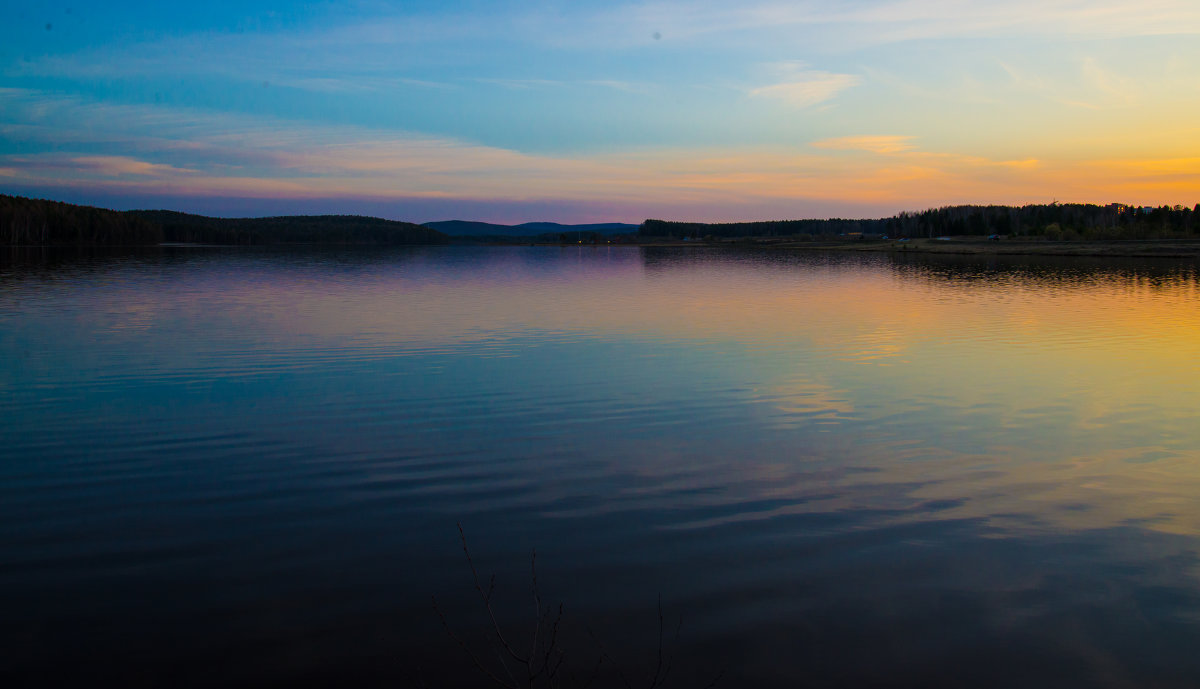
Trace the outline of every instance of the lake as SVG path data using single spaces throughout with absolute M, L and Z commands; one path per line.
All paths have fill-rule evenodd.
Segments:
M 469 656 L 508 682 L 472 573 L 474 565 L 509 644 L 523 649 L 534 633 L 533 550 L 543 610 L 561 605 L 562 685 L 648 686 L 670 666 L 664 686 L 716 686 L 1193 687 L 1200 679 L 1200 285 L 1195 263 L 575 246 L 330 250 L 169 247 L 121 254 L 14 251 L 0 254 L 0 678 L 9 686 L 490 686 Z

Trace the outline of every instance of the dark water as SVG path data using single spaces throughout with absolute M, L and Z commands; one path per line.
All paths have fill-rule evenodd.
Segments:
M 496 575 L 495 611 L 505 632 L 524 645 L 532 632 L 530 552 L 535 547 L 543 602 L 563 602 L 564 685 L 581 686 L 603 655 L 595 686 L 648 685 L 658 667 L 660 595 L 669 687 L 717 686 L 1192 687 L 1200 682 L 1200 286 L 1194 264 L 945 259 L 695 250 L 451 247 L 390 252 L 169 249 L 126 255 L 5 254 L 0 260 L 0 679 L 8 686 L 490 686 L 439 621 L 434 595 L 450 629 L 496 673 L 502 673 L 454 526 L 462 522 L 481 576 Z

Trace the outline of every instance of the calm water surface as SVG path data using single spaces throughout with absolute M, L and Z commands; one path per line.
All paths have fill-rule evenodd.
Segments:
M 397 251 L 271 251 L 181 248 L 118 256 L 4 255 L 0 267 L 0 675 L 7 685 L 242 686 L 488 686 L 441 624 L 432 595 L 454 633 L 489 662 L 496 660 L 455 524 L 463 523 L 478 570 L 496 576 L 496 613 L 509 633 L 524 639 L 531 630 L 530 553 L 535 547 L 543 599 L 564 604 L 562 641 L 569 673 L 587 677 L 604 648 L 598 683 L 648 683 L 656 666 L 661 595 L 671 686 L 752 686 L 1191 687 L 1200 683 L 1200 286 L 1194 264 L 945 259 L 703 250 L 451 247 Z

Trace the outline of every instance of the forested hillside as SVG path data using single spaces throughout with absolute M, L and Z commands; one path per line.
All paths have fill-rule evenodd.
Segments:
M 167 242 L 252 245 L 281 244 L 402 245 L 448 243 L 448 236 L 433 229 L 410 223 L 359 216 L 292 216 L 261 218 L 217 218 L 167 211 L 116 211 L 52 201 L 0 195 L 0 245 L 54 245 L 95 246 L 150 245 Z
M 0 245 L 75 245 L 82 246 L 155 244 L 163 240 L 162 228 L 147 219 L 115 211 L 52 201 L 0 195 Z
M 1060 240 L 1091 239 L 1100 240 L 1180 238 L 1200 236 L 1200 203 L 1195 207 L 1139 207 L 1122 204 L 1056 204 L 1020 206 L 950 206 L 917 212 L 905 212 L 889 218 L 860 220 L 846 219 L 777 221 L 709 224 L 646 220 L 638 231 L 640 237 L 761 237 L 802 235 L 831 236 L 856 233 L 897 237 L 931 237 L 965 235 L 999 235 Z
M 253 218 L 216 218 L 163 210 L 121 212 L 46 200 L 0 195 L 0 245 L 142 245 L 172 242 L 245 245 L 292 244 L 386 245 L 446 244 L 451 238 L 433 227 L 371 217 L 338 215 Z M 728 223 L 691 223 L 648 219 L 638 228 L 641 238 L 832 237 L 848 235 L 904 237 L 978 236 L 995 235 L 1053 240 L 1122 240 L 1200 238 L 1200 206 L 1140 207 L 1121 204 L 1054 204 L 1020 206 L 950 206 L 878 219 L 818 219 Z M 552 226 L 574 230 L 584 226 Z
M 164 241 L 219 244 L 252 245 L 291 243 L 330 244 L 404 245 L 419 244 L 443 244 L 449 242 L 446 235 L 431 228 L 410 223 L 363 216 L 326 215 L 322 216 L 286 216 L 262 218 L 215 218 L 169 211 L 129 211 L 130 215 L 145 219 L 162 228 Z

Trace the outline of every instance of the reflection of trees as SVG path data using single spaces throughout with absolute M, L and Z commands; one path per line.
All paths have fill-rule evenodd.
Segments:
M 1122 284 L 1164 288 L 1196 283 L 1198 275 L 1193 264 L 1149 259 L 1098 257 L 938 255 L 934 254 L 908 255 L 898 254 L 890 257 L 893 269 L 897 275 L 907 280 L 953 285 L 1003 286 L 1008 285 L 1031 285 L 1086 288 L 1100 284 Z
M 642 247 L 639 252 L 645 271 L 655 273 L 702 268 L 730 268 L 741 266 L 757 270 L 798 271 L 827 270 L 885 270 L 901 279 L 900 290 L 905 284 L 924 283 L 1002 288 L 1006 285 L 1076 286 L 1082 288 L 1098 284 L 1125 284 L 1164 288 L 1197 283 L 1200 278 L 1193 263 L 1159 259 L 1111 257 L 970 255 L 916 253 L 818 252 L 747 246 L 727 246 L 719 250 L 679 247 Z

